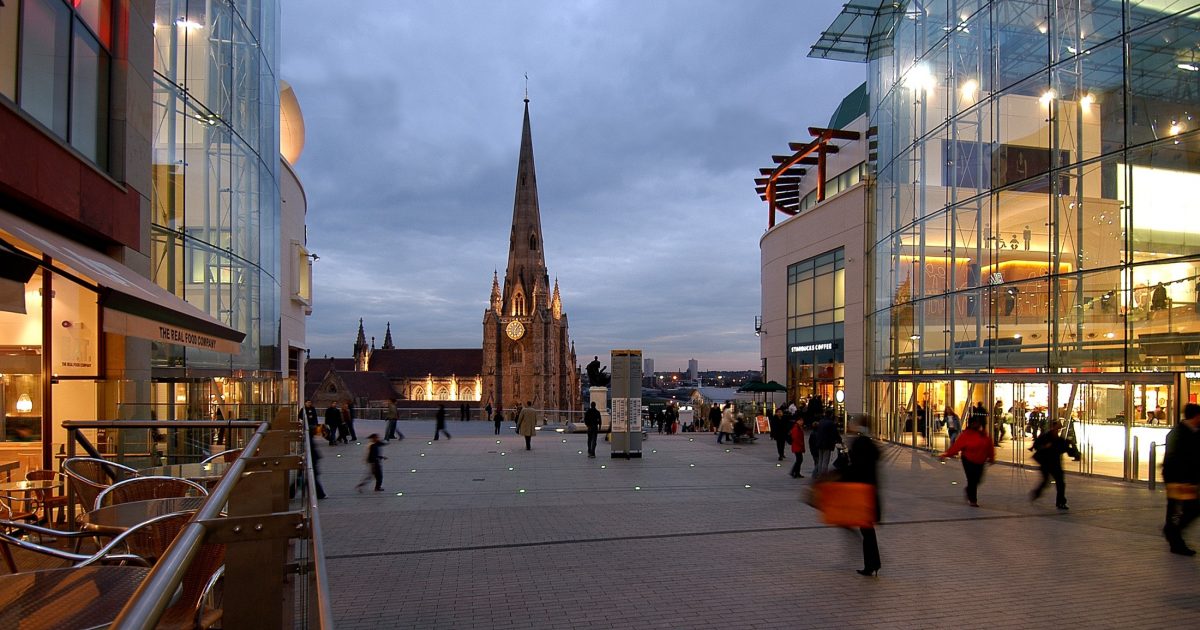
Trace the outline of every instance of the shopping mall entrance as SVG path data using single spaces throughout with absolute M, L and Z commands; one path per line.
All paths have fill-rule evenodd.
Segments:
M 949 445 L 945 416 L 951 410 L 966 422 L 974 407 L 982 406 L 989 432 L 997 444 L 997 460 L 1012 463 L 1034 465 L 1028 449 L 1035 437 L 1056 419 L 1063 423 L 1063 435 L 1081 451 L 1080 461 L 1065 463 L 1068 470 L 1131 480 L 1149 480 L 1152 450 L 1160 463 L 1167 433 L 1179 418 L 1180 403 L 1174 393 L 1181 390 L 1185 382 L 1182 374 L 1075 375 L 1050 379 L 1044 374 L 998 374 L 949 380 L 916 378 L 876 381 L 870 391 L 876 433 L 883 439 L 938 453 Z

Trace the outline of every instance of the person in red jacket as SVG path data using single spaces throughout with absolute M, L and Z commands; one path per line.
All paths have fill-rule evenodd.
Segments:
M 795 457 L 795 462 L 790 473 L 791 477 L 796 478 L 802 478 L 804 477 L 800 472 L 805 450 L 805 438 L 801 419 L 797 418 L 792 424 L 789 434 L 789 438 L 791 446 L 791 450 Z
M 940 459 L 948 458 L 960 453 L 963 467 L 967 479 L 966 494 L 971 507 L 979 507 L 977 500 L 977 491 L 983 476 L 985 464 L 994 463 L 995 459 L 995 451 L 992 439 L 987 435 L 983 428 L 983 422 L 980 418 L 973 416 L 968 422 L 967 429 L 961 433 L 950 448 L 939 455 Z

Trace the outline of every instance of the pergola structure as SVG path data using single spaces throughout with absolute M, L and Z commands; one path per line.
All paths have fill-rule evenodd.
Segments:
M 768 227 L 774 227 L 776 211 L 791 215 L 798 215 L 801 200 L 800 185 L 808 170 L 802 166 L 815 165 L 817 173 L 816 196 L 818 202 L 825 200 L 826 164 L 828 154 L 839 152 L 839 147 L 829 143 L 833 140 L 860 140 L 860 132 L 816 127 L 809 127 L 808 131 L 815 138 L 807 143 L 791 142 L 788 147 L 794 154 L 771 156 L 777 167 L 760 169 L 761 178 L 755 178 L 756 190 L 761 198 L 768 203 L 769 214 Z

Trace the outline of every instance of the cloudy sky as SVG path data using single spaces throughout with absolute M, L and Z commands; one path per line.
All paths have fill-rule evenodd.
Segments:
M 314 267 L 315 303 L 307 334 L 313 356 L 350 356 L 359 317 L 380 345 L 389 320 L 398 347 L 478 347 L 494 269 L 504 273 L 527 72 L 547 267 L 559 281 L 579 358 L 606 354 L 612 348 L 641 348 L 660 370 L 685 368 L 691 356 L 705 369 L 755 369 L 760 361 L 752 320 L 760 311 L 758 240 L 766 226 L 766 208 L 754 192 L 753 177 L 792 141 L 807 140 L 806 127 L 825 123 L 841 98 L 863 80 L 863 66 L 807 58 L 808 48 L 841 8 L 837 0 L 655 0 L 529 1 L 363 0 L 354 3 L 290 0 L 283 7 L 281 76 L 293 85 L 304 113 L 308 141 L 297 167 L 308 198 L 309 249 L 321 257 Z

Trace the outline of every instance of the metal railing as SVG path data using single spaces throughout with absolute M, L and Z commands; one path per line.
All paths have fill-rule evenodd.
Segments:
M 154 629 L 206 544 L 225 545 L 223 585 L 221 592 L 222 628 L 234 629 L 334 628 L 325 565 L 309 438 L 297 420 L 295 409 L 281 409 L 271 422 L 70 421 L 62 423 L 69 431 L 94 428 L 115 429 L 144 429 L 147 423 L 161 429 L 183 424 L 188 428 L 234 427 L 253 430 L 242 451 L 210 493 L 205 502 L 164 553 L 110 626 L 122 629 Z

